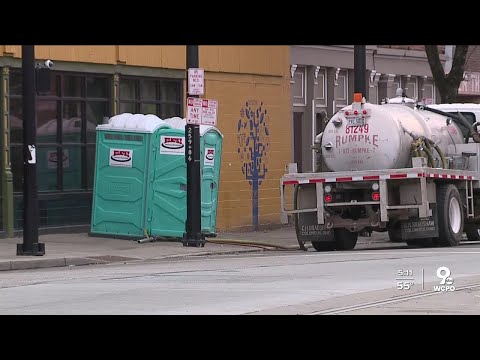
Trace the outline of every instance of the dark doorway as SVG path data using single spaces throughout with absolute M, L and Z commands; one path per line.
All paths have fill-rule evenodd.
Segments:
M 302 127 L 303 113 L 297 112 L 293 112 L 294 138 L 294 161 L 297 165 L 298 172 L 302 172 L 302 151 L 303 147 L 302 134 Z

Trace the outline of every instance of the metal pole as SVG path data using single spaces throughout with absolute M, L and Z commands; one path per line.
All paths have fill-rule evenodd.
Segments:
M 366 97 L 366 45 L 354 45 L 354 93 L 362 93 L 362 96 Z
M 24 187 L 23 191 L 24 209 L 23 244 L 17 244 L 17 255 L 33 255 L 40 256 L 45 254 L 45 247 L 43 243 L 38 243 L 39 211 L 38 204 L 37 183 L 36 160 L 36 124 L 35 81 L 35 50 L 33 45 L 22 45 L 22 52 L 23 90 L 23 132 L 24 166 Z
M 316 118 L 315 99 L 315 95 L 312 101 L 312 147 L 315 146 L 315 141 L 317 133 L 316 124 Z M 312 148 L 312 172 L 316 172 L 317 171 L 316 166 L 316 150 Z
M 200 156 L 200 125 L 194 124 L 186 124 L 185 130 L 186 138 L 186 150 L 185 154 L 187 166 L 187 208 L 186 231 L 183 238 L 183 246 L 204 246 L 205 242 L 201 232 L 201 189 Z M 188 68 L 199 68 L 199 58 L 198 45 L 186 45 L 186 52 L 187 82 L 188 80 Z M 198 98 L 198 95 L 189 95 L 189 97 Z

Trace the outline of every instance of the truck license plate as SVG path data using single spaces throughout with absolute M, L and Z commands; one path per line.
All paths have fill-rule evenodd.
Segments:
M 363 126 L 365 125 L 365 121 L 364 118 L 360 117 L 356 117 L 352 118 L 349 118 L 348 121 L 348 125 L 351 126 Z

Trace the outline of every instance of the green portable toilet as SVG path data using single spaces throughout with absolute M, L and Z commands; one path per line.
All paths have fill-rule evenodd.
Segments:
M 150 159 L 149 170 L 149 185 L 147 197 L 147 229 L 149 235 L 154 236 L 178 238 L 182 238 L 185 231 L 186 208 L 187 204 L 186 197 L 186 174 L 185 151 L 185 130 L 172 128 L 164 129 L 152 135 L 152 143 L 154 154 Z
M 111 118 L 108 124 L 97 125 L 97 139 L 93 201 L 92 210 L 91 233 L 132 237 L 143 237 L 148 231 L 146 213 L 149 181 L 153 180 L 150 173 L 149 163 L 159 149 L 157 140 L 159 132 L 166 130 L 179 132 L 155 115 L 149 115 L 124 113 Z
M 223 136 L 219 130 L 214 126 L 200 125 L 200 136 L 201 140 L 200 144 L 201 174 L 202 178 L 201 195 L 202 202 L 201 207 L 202 222 L 201 220 L 202 233 L 206 235 L 211 235 L 216 234 L 216 219 L 218 203 L 218 197 L 219 185 Z M 176 117 L 164 120 L 173 127 L 184 131 L 186 123 L 185 119 Z

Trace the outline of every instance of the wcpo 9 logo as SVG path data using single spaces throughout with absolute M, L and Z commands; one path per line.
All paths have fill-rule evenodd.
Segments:
M 439 279 L 441 279 L 439 285 L 435 285 L 434 287 L 434 291 L 438 292 L 442 292 L 455 291 L 455 286 L 453 285 L 454 281 L 452 277 L 451 276 L 451 272 L 449 268 L 444 266 L 437 268 L 436 274 Z

